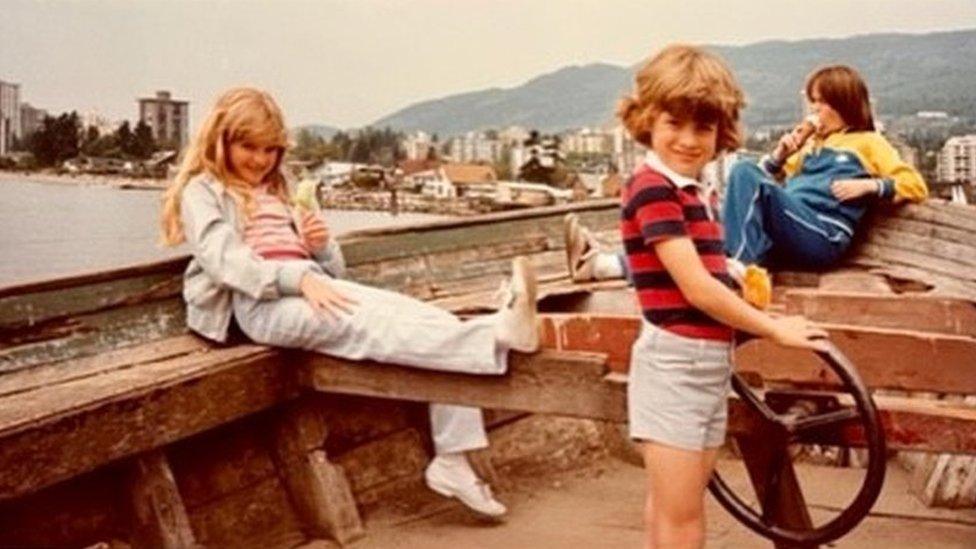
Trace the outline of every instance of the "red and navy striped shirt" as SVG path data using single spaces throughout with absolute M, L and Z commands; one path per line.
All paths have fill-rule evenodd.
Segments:
M 654 325 L 686 337 L 727 341 L 732 339 L 732 330 L 693 306 L 685 297 L 656 254 L 653 244 L 671 238 L 686 237 L 691 239 L 704 265 L 710 274 L 732 288 L 736 285 L 728 273 L 723 246 L 722 226 L 711 214 L 715 209 L 717 198 L 712 192 L 707 206 L 700 196 L 697 185 L 679 186 L 662 173 L 645 164 L 638 168 L 622 190 L 621 199 L 621 232 L 639 303 L 645 319 Z

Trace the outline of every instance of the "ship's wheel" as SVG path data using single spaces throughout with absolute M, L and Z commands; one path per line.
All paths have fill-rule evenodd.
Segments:
M 709 490 L 726 510 L 746 526 L 780 545 L 806 547 L 815 546 L 835 540 L 846 534 L 864 519 L 877 499 L 885 477 L 886 443 L 879 415 L 871 395 L 852 364 L 833 344 L 829 344 L 829 351 L 816 353 L 842 383 L 833 392 L 755 390 L 737 374 L 733 374 L 732 386 L 741 401 L 729 412 L 748 425 L 748 429 L 734 435 L 756 494 L 745 497 L 735 493 L 716 470 L 709 484 Z M 860 487 L 848 505 L 831 518 L 819 524 L 813 523 L 792 463 L 792 449 L 804 444 L 820 444 L 826 441 L 849 441 L 852 437 L 867 449 L 867 464 Z

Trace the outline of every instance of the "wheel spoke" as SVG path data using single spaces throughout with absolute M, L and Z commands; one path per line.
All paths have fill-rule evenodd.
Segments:
M 779 415 L 774 411 L 749 388 L 749 386 L 736 375 L 733 375 L 732 381 L 732 385 L 735 391 L 750 407 L 761 415 L 765 419 L 776 424 L 782 425 L 783 422 Z
M 761 497 L 762 522 L 768 525 L 773 524 L 774 518 L 774 514 L 777 510 L 779 503 L 780 487 L 779 487 L 783 464 L 786 454 L 785 446 L 781 451 L 775 451 L 767 469 L 768 473 L 764 481 L 763 493 Z
M 788 426 L 789 431 L 795 435 L 811 430 L 822 428 L 830 425 L 844 423 L 858 419 L 860 416 L 856 408 L 842 408 L 833 411 L 801 418 L 791 422 Z

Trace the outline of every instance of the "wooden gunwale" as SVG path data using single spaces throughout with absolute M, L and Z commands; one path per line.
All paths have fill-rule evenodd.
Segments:
M 622 391 L 604 381 L 604 362 L 622 361 L 619 322 L 633 327 L 640 321 L 634 317 L 617 318 L 616 338 L 588 348 L 572 348 L 588 341 L 581 337 L 555 338 L 572 344 L 561 348 L 562 354 L 542 356 L 537 362 L 515 358 L 516 381 L 478 379 L 380 365 L 368 370 L 326 358 L 262 348 L 192 348 L 185 356 L 160 355 L 135 361 L 125 361 L 126 348 L 107 365 L 99 361 L 112 353 L 33 365 L 30 370 L 0 375 L 0 396 L 5 406 L 18 404 L 0 415 L 0 500 L 12 498 L 90 470 L 111 460 L 149 450 L 283 402 L 304 389 L 417 400 L 442 399 L 463 387 L 474 387 L 471 400 L 463 403 L 621 421 Z M 398 238 L 418 239 L 453 231 L 463 237 L 471 229 L 490 232 L 539 222 L 542 231 L 530 238 L 553 238 L 561 232 L 560 216 L 568 212 L 586 213 L 612 222 L 616 199 L 424 223 L 410 226 L 352 232 L 338 238 L 353 256 L 352 269 L 367 264 L 365 251 Z M 890 425 L 903 426 L 892 446 L 925 450 L 976 451 L 976 440 L 953 434 L 972 426 L 976 419 L 969 410 L 892 402 L 885 416 Z M 958 365 L 976 342 L 969 334 L 914 334 L 893 328 L 833 325 L 830 329 L 858 337 L 916 337 L 953 350 L 956 362 L 938 370 L 936 378 L 906 375 L 892 383 L 899 389 L 976 392 L 971 383 L 950 383 L 951 375 L 967 374 Z M 49 280 L 0 287 L 0 300 L 90 287 L 129 278 L 164 276 L 177 280 L 188 259 L 184 257 Z M 577 359 L 586 373 L 582 390 L 592 391 L 592 401 L 565 402 L 567 386 L 556 373 L 532 370 L 542 364 L 563 364 L 562 375 L 581 381 L 566 370 L 569 350 L 602 352 L 604 359 Z M 187 402 L 207 401 L 207 392 L 231 391 L 225 408 L 199 408 L 207 418 L 178 418 Z M 435 378 L 443 380 L 421 391 L 410 393 L 374 385 L 407 376 L 422 385 Z M 822 382 L 822 375 L 793 368 L 773 379 L 778 382 L 798 384 Z M 61 319 L 129 307 L 133 303 L 121 298 L 113 302 L 97 304 L 85 310 L 46 318 Z M 458 238 L 421 251 L 427 255 L 475 247 L 482 242 Z M 101 449 L 90 445 L 108 432 L 131 434 L 131 440 Z M 143 413 L 164 419 L 170 414 L 175 417 L 158 432 L 144 433 Z M 411 248 L 372 256 L 375 262 L 411 256 Z M 184 359 L 186 370 L 177 369 L 152 375 L 152 368 Z M 322 374 L 344 372 L 370 378 L 349 378 L 346 387 Z M 875 368 L 868 384 L 890 386 L 883 368 Z M 493 268 L 503 277 L 506 249 L 498 249 Z M 86 402 L 69 400 L 71 390 L 84 387 L 91 398 Z M 913 209 L 915 217 L 946 216 L 935 209 Z M 949 216 L 952 224 L 970 230 L 969 218 Z M 442 302 L 463 303 L 463 294 L 440 295 Z M 48 403 L 31 401 L 38 392 L 48 392 Z M 570 315 L 567 325 L 593 315 Z M 281 367 L 284 363 L 297 364 L 295 372 Z M 31 456 L 37 450 L 47 453 L 40 460 Z M 177 303 L 176 294 L 159 297 Z M 755 368 L 766 376 L 771 366 Z M 236 349 L 244 355 L 229 359 Z M 505 387 L 513 382 L 523 388 Z

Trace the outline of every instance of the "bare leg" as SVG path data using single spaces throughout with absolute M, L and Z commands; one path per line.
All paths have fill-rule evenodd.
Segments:
M 647 441 L 643 447 L 649 482 L 649 501 L 645 507 L 646 515 L 647 548 L 660 549 L 698 549 L 704 546 L 704 491 L 717 450 L 696 451 L 686 450 Z

